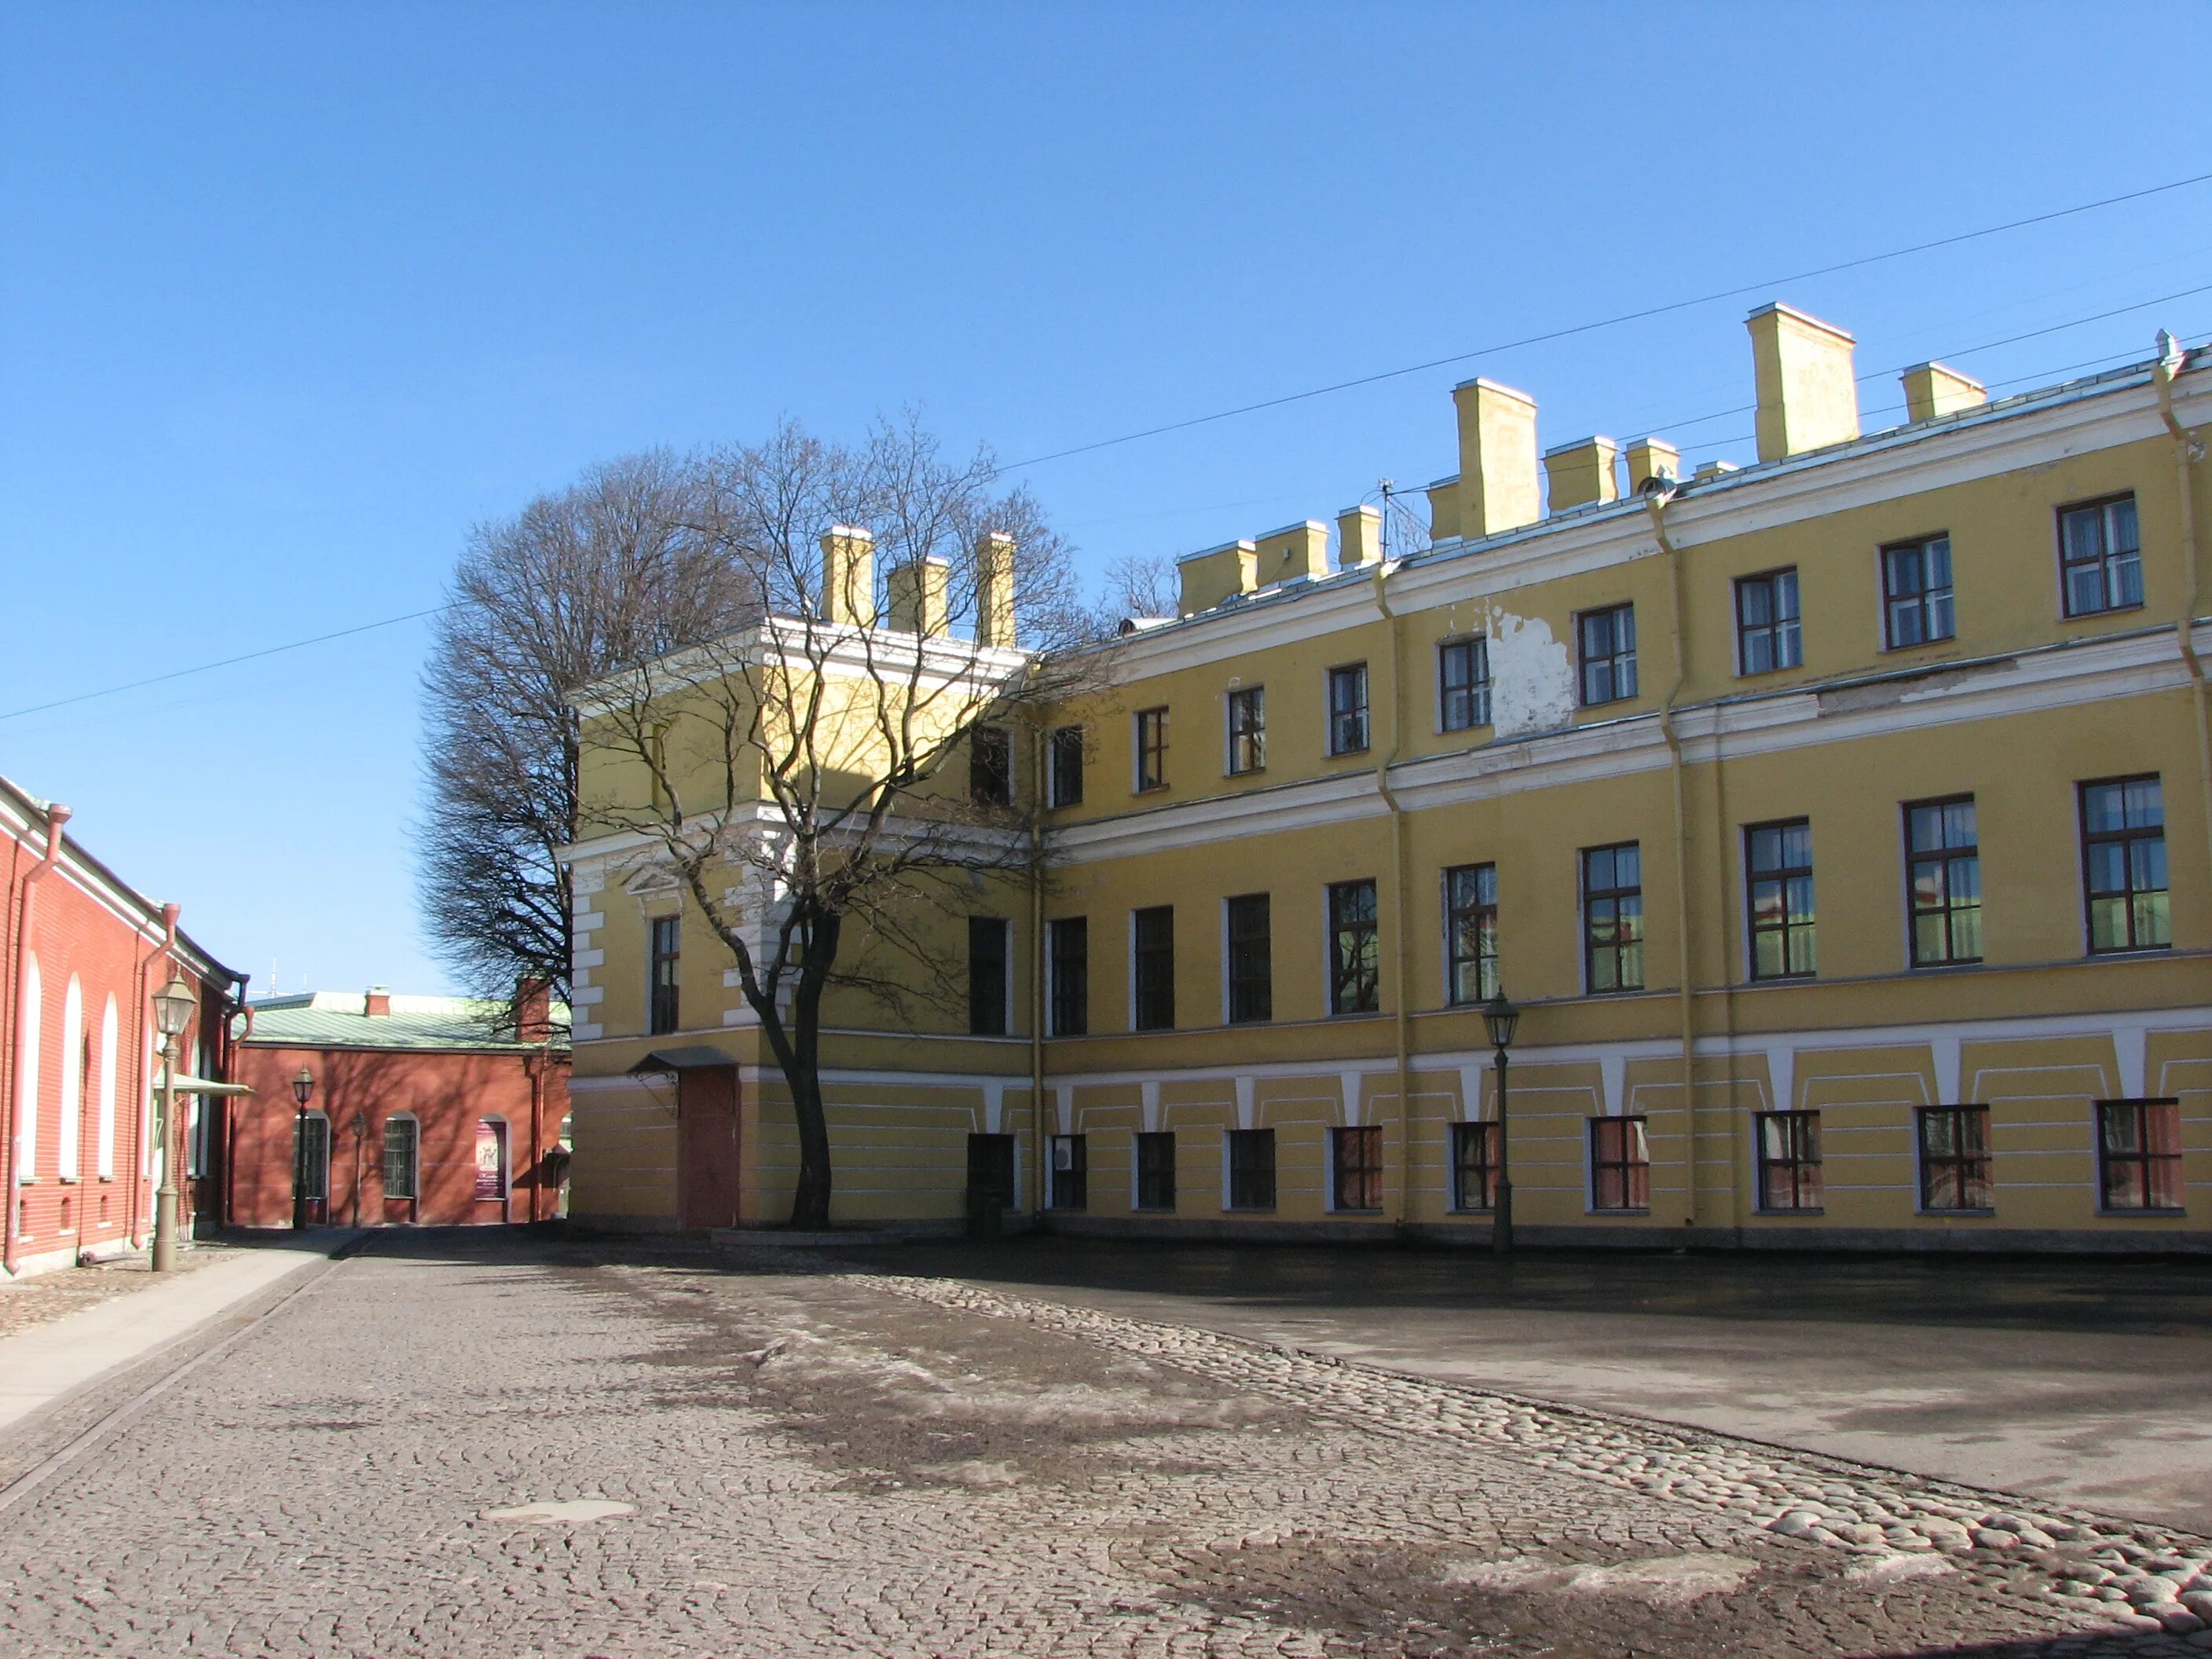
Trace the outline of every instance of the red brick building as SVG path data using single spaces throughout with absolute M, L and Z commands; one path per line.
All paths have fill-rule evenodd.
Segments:
M 154 1080 L 160 1061 L 150 997 L 179 974 L 198 994 L 200 1010 L 179 1041 L 179 1072 L 220 1080 L 230 1063 L 228 1017 L 242 998 L 246 981 L 176 929 L 178 908 L 141 896 L 62 830 L 70 813 L 0 778 L 0 1192 L 5 1192 L 4 1272 L 17 1276 L 135 1249 L 148 1241 L 162 1162 L 154 1127 Z M 172 1134 L 181 1160 L 182 1214 L 201 1227 L 212 1222 L 221 1109 L 215 1100 L 180 1094 Z
M 469 999 L 320 991 L 261 1000 L 251 1005 L 249 1027 L 239 1041 L 232 1076 L 254 1091 L 228 1112 L 223 1214 L 235 1226 L 285 1227 L 294 1219 L 295 1155 L 307 1221 L 354 1225 L 527 1224 L 562 1213 L 569 1056 L 567 1010 L 549 1005 L 543 988 L 518 1000 L 519 1019 L 505 1003 Z M 304 1068 L 314 1081 L 302 1127 L 293 1083 Z

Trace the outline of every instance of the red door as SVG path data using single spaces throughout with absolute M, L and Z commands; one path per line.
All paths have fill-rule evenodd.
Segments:
M 738 1126 L 733 1066 L 688 1067 L 678 1073 L 678 1167 L 679 1224 L 687 1232 L 736 1225 L 738 1188 Z

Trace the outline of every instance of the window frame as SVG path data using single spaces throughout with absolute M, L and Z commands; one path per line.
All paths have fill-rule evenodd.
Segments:
M 2141 955 L 2172 949 L 2170 867 L 2166 860 L 2162 774 L 2154 772 L 2084 781 L 2076 785 L 2077 819 L 2080 836 L 2085 953 L 2092 957 Z M 2094 885 L 2094 848 L 2108 845 L 2122 845 L 2130 884 L 2125 889 L 2100 893 Z M 2096 941 L 2096 905 L 2099 898 L 2124 897 L 2129 943 L 2100 947 Z M 2092 789 L 2120 789 L 2123 826 L 2119 830 L 2093 831 L 2090 827 L 2089 802 Z M 2130 827 L 2126 824 L 2128 787 L 2146 783 L 2157 787 L 2159 816 L 2157 824 Z M 2136 895 L 2164 896 L 2163 939 L 2145 944 L 2137 938 Z M 2154 837 L 2158 860 L 2167 881 L 2162 887 L 2134 887 L 2135 842 L 2149 843 Z
M 1226 775 L 1232 777 L 1255 775 L 1266 770 L 1266 687 L 1262 684 L 1231 687 L 1224 695 L 1224 726 Z
M 1272 895 L 1268 891 L 1231 896 L 1223 900 L 1224 953 L 1224 1022 L 1228 1025 L 1272 1023 Z M 1262 969 L 1258 975 L 1239 973 L 1239 949 L 1258 944 Z M 1256 902 L 1262 927 L 1258 933 L 1238 932 L 1239 906 L 1250 907 Z M 1249 992 L 1256 982 L 1260 1012 L 1239 1012 L 1240 988 Z
M 1984 959 L 1982 926 L 1983 901 L 1979 865 L 1978 798 L 1971 792 L 1900 803 L 1904 858 L 1904 897 L 1908 967 L 1918 972 L 1982 964 Z M 1923 865 L 1939 867 L 1943 901 L 1935 904 L 1921 903 L 1917 871 Z M 1937 812 L 1942 845 L 1923 849 L 1916 844 L 1915 814 Z M 1944 948 L 1942 955 L 1923 958 L 1920 923 L 1929 918 L 1941 920 Z M 1963 805 L 1972 817 L 1972 842 L 1960 846 L 1951 843 L 1951 811 Z M 1971 910 L 1977 948 L 1972 955 L 1961 954 L 1956 946 L 1960 917 Z M 1958 866 L 1972 864 L 1974 896 L 1970 905 L 1957 902 Z
M 1084 799 L 1085 748 L 1085 729 L 1081 724 L 1054 728 L 1047 743 L 1048 806 L 1057 811 L 1082 805 Z
M 1747 977 L 1752 983 L 1768 983 L 1809 980 L 1817 977 L 1817 900 L 1809 817 L 1799 817 L 1744 825 L 1741 840 L 1747 950 Z M 1790 834 L 1801 830 L 1805 842 L 1802 864 L 1784 863 L 1765 871 L 1757 866 L 1755 850 L 1762 836 L 1778 836 L 1786 853 Z M 1761 922 L 1759 893 L 1762 884 L 1773 884 L 1780 889 L 1782 908 L 1779 923 Z M 1782 967 L 1777 971 L 1761 972 L 1759 946 L 1763 937 L 1780 938 Z M 1790 893 L 1793 883 L 1803 881 L 1809 902 L 1805 920 L 1798 922 Z M 1791 966 L 1793 942 L 1802 934 L 1807 944 L 1808 965 L 1801 969 Z
M 1802 623 L 1798 567 L 1778 568 L 1735 578 L 1733 586 L 1737 658 L 1736 671 L 1739 678 L 1761 677 L 1803 666 Z M 1771 613 L 1765 623 L 1753 623 L 1747 619 L 1745 600 L 1750 590 L 1765 588 Z M 1765 667 L 1753 668 L 1749 665 L 1753 639 L 1764 638 L 1772 658 Z M 1782 615 L 1784 582 L 1787 586 L 1788 615 Z
M 1170 709 L 1165 704 L 1135 711 L 1132 717 L 1133 757 L 1133 793 L 1141 794 L 1166 789 L 1165 765 L 1170 734 Z
M 1176 1133 L 1171 1130 L 1139 1131 L 1133 1133 L 1132 1159 L 1132 1211 L 1169 1213 L 1177 1209 Z M 1148 1184 L 1152 1201 L 1146 1201 Z M 1164 1160 L 1157 1156 L 1164 1150 Z
M 1332 758 L 1364 753 L 1370 748 L 1371 735 L 1368 664 L 1364 660 L 1330 667 L 1325 674 L 1325 708 L 1327 721 L 1327 753 Z M 1339 690 L 1341 685 L 1356 687 L 1356 703 L 1340 708 Z M 1345 728 L 1345 722 L 1356 722 L 1356 734 Z
M 1245 1129 L 1231 1127 L 1224 1132 L 1224 1210 L 1243 1213 L 1263 1213 L 1276 1211 L 1279 1204 L 1279 1143 L 1274 1127 L 1264 1126 Z M 1264 1167 L 1244 1161 L 1240 1151 L 1262 1146 L 1267 1149 Z M 1265 1178 L 1265 1201 L 1257 1201 L 1248 1188 L 1261 1174 Z
M 1586 709 L 1635 700 L 1640 695 L 1634 604 L 1632 600 L 1579 611 L 1574 615 L 1578 706 Z M 1589 630 L 1590 624 L 1601 621 L 1607 624 L 1610 648 L 1601 653 L 1592 654 Z M 1601 696 L 1592 696 L 1593 673 L 1601 670 L 1607 677 L 1610 694 Z
M 1089 1002 L 1087 915 L 1050 919 L 1047 924 L 1047 1012 L 1051 1037 L 1087 1036 Z M 1079 948 L 1070 950 L 1066 944 L 1071 939 L 1080 939 Z M 1072 987 L 1068 969 L 1072 963 L 1076 969 Z
M 1454 1213 L 1478 1214 L 1495 1212 L 1498 1170 L 1496 1154 L 1498 1124 L 1493 1120 L 1462 1120 L 1450 1123 L 1449 1164 L 1450 1207 Z M 1468 1179 L 1471 1171 L 1475 1176 L 1475 1201 L 1468 1201 Z
M 1995 1213 L 1993 1156 L 1990 1108 L 1985 1104 L 1971 1103 L 1954 1106 L 1923 1106 L 1915 1110 L 1915 1144 L 1917 1179 L 1917 1213 L 1940 1215 L 1986 1215 Z M 1954 1134 L 1954 1149 L 1937 1149 L 1930 1146 L 1929 1125 L 1949 1119 L 1961 1132 L 1969 1122 L 1978 1121 L 1978 1147 L 1968 1149 L 1965 1133 Z M 1978 1187 L 1987 1203 L 1939 1205 L 1934 1201 L 1938 1170 L 1953 1170 L 1952 1180 L 1962 1197 Z
M 1002 1036 L 1012 1035 L 1012 945 L 1011 923 L 1004 917 L 970 915 L 969 922 L 968 987 L 970 1036 Z M 979 956 L 978 945 L 988 938 L 995 938 L 996 973 L 979 972 L 979 966 L 989 968 L 989 952 Z M 989 1021 L 995 1009 L 995 1026 Z
M 1877 550 L 1878 579 L 1881 599 L 1881 648 L 1885 653 L 1913 649 L 1957 639 L 1954 562 L 1950 532 L 1945 531 L 1881 544 Z M 1908 592 L 1894 580 L 1893 556 L 1913 554 L 1918 561 L 1919 585 Z M 1909 607 L 1923 631 L 1920 639 L 1899 639 L 1897 623 L 1902 607 Z M 1927 579 L 1931 552 L 1940 544 L 1945 579 L 1940 585 Z M 1940 603 L 1945 617 L 1942 633 L 1932 632 L 1931 611 Z
M 1360 1214 L 1381 1213 L 1387 1200 L 1381 1125 L 1330 1126 L 1330 1207 L 1333 1212 Z M 1371 1202 L 1348 1202 L 1347 1184 L 1357 1188 L 1351 1196 L 1372 1199 Z M 1347 1158 L 1347 1148 L 1360 1149 L 1358 1159 Z
M 1449 636 L 1437 644 L 1438 731 L 1443 732 L 1469 730 L 1493 725 L 1492 704 L 1492 683 L 1487 652 L 1488 639 L 1485 633 Z M 1455 654 L 1464 655 L 1468 678 L 1462 686 L 1451 684 L 1451 665 Z M 1464 697 L 1468 719 L 1460 721 L 1454 719 L 1453 701 L 1455 695 Z
M 2178 1097 L 2146 1097 L 2094 1102 L 2092 1124 L 2096 1158 L 2098 1213 L 2101 1216 L 2180 1215 L 2186 1212 L 2186 1182 Z M 2112 1202 L 2114 1159 L 2136 1167 L 2140 1179 L 2134 1184 L 2144 1201 L 2130 1205 Z M 2117 1152 L 2112 1148 L 2106 1123 L 2121 1112 L 2130 1114 L 2136 1122 L 2135 1148 Z M 2151 1151 L 2148 1129 L 2152 1110 L 2172 1118 L 2171 1151 Z M 2172 1183 L 2168 1202 L 2157 1202 L 2158 1175 L 2169 1171 Z
M 380 1154 L 379 1161 L 380 1188 L 382 1198 L 392 1201 L 420 1201 L 420 1121 L 411 1112 L 393 1112 L 386 1116 L 380 1132 Z M 404 1130 L 408 1176 L 405 1191 L 394 1191 L 391 1182 L 394 1129 Z
M 1486 1000 L 1499 989 L 1498 905 L 1495 861 L 1449 866 L 1442 872 L 1444 933 L 1444 981 L 1449 1007 L 1468 1007 Z M 1473 902 L 1461 904 L 1458 890 L 1461 877 L 1473 878 L 1478 891 Z M 1462 953 L 1462 933 L 1468 921 L 1474 924 L 1476 948 L 1472 955 Z M 1462 994 L 1462 969 L 1471 965 L 1474 969 L 1475 991 L 1472 995 Z M 1487 897 L 1480 890 L 1487 876 Z
M 981 810 L 1011 809 L 1015 803 L 1015 752 L 1011 729 L 999 725 L 977 725 L 969 733 L 969 792 L 970 805 Z
M 1650 1214 L 1650 1159 L 1647 1117 L 1643 1113 L 1589 1117 L 1587 1146 L 1590 1212 L 1609 1214 Z M 1621 1156 L 1617 1158 L 1600 1158 L 1601 1129 L 1618 1128 L 1622 1133 Z M 1606 1171 L 1618 1170 L 1622 1202 L 1614 1205 L 1603 1202 Z M 1640 1158 L 1630 1157 L 1628 1126 L 1634 1126 L 1633 1142 L 1642 1154 Z M 1631 1201 L 1640 1196 L 1641 1203 Z
M 1176 1029 L 1176 980 L 1174 957 L 1174 905 L 1142 907 L 1130 911 L 1130 1029 L 1133 1031 L 1169 1030 Z M 1150 995 L 1164 997 L 1168 1018 L 1163 1023 L 1146 1021 L 1147 989 L 1145 972 L 1146 961 L 1164 964 L 1165 987 L 1152 987 Z M 1164 917 L 1165 940 L 1146 945 L 1142 938 L 1146 918 Z
M 305 1203 L 329 1203 L 332 1146 L 331 1126 L 327 1112 L 319 1108 L 293 1114 L 295 1132 L 294 1180 L 295 1191 Z M 320 1169 L 310 1168 L 309 1146 L 319 1146 Z
M 1578 853 L 1578 878 L 1581 889 L 1582 961 L 1585 995 L 1611 995 L 1639 993 L 1644 989 L 1644 949 L 1646 940 L 1643 916 L 1640 840 L 1584 847 Z M 1620 904 L 1633 900 L 1634 938 L 1603 945 L 1597 941 L 1593 906 L 1601 901 L 1614 906 L 1613 921 L 1617 931 L 1621 919 Z M 1617 876 L 1620 854 L 1632 851 L 1638 860 L 1635 884 L 1598 887 L 1592 883 L 1592 860 L 1598 854 L 1613 854 Z M 1613 952 L 1618 982 L 1607 986 L 1598 985 L 1596 969 L 1601 952 Z M 1636 969 L 1633 984 L 1620 975 L 1620 968 L 1632 951 Z
M 2135 492 L 2131 489 L 2061 504 L 2054 509 L 2062 621 L 2084 619 L 2143 608 L 2147 601 L 2147 588 L 2142 568 L 2142 537 L 2140 514 Z M 2099 548 L 2093 558 L 2075 559 L 2069 556 L 2066 531 L 2070 514 L 2095 513 Z M 2076 569 L 2094 567 L 2104 604 L 2075 609 L 2070 577 Z M 2125 504 L 2136 525 L 2134 548 L 2116 555 L 2111 544 L 2111 510 Z M 2130 570 L 2136 591 L 2134 599 L 2112 599 L 2116 583 L 2124 588 L 2123 566 Z
M 647 986 L 646 1036 L 660 1036 L 680 1030 L 681 1005 L 680 967 L 682 954 L 682 913 L 647 918 Z M 664 949 L 664 938 L 673 942 Z
M 1820 1113 L 1816 1109 L 1755 1112 L 1753 1128 L 1758 1212 L 1771 1215 L 1824 1213 L 1825 1184 Z M 1769 1177 L 1776 1170 L 1787 1172 L 1789 1202 L 1775 1202 Z M 1769 1128 L 1778 1128 L 1783 1145 L 1779 1157 L 1769 1144 Z
M 1087 1134 L 1079 1133 L 1052 1134 L 1046 1140 L 1047 1175 L 1046 1208 L 1055 1211 L 1087 1211 Z M 1068 1148 L 1068 1164 L 1063 1168 L 1060 1148 Z
M 1328 884 L 1325 891 L 1325 915 L 1328 925 L 1328 1008 L 1331 1017 L 1363 1017 L 1379 1013 L 1381 968 L 1379 884 L 1370 877 Z M 1364 889 L 1367 914 L 1364 919 L 1356 915 L 1347 921 L 1340 913 L 1340 900 L 1358 896 Z M 1348 987 L 1355 988 L 1364 975 L 1368 994 L 1365 1006 L 1348 1006 L 1345 996 Z M 1348 967 L 1344 947 L 1347 939 L 1353 941 L 1354 960 Z

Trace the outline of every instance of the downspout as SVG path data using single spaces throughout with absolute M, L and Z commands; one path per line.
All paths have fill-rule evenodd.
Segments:
M 148 1013 L 152 991 L 151 973 L 155 962 L 166 956 L 173 957 L 180 906 L 172 902 L 162 906 L 164 941 L 142 958 L 137 966 L 137 1045 L 139 1055 L 139 1075 L 142 1079 L 151 1079 L 154 1054 L 149 1048 Z M 134 1120 L 144 1127 L 137 1137 L 137 1156 L 133 1159 L 131 1176 L 131 1237 L 135 1244 L 140 1238 L 139 1224 L 150 1149 L 147 1143 L 158 1127 L 157 1114 L 150 1101 L 140 1101 L 134 1109 Z M 161 1148 L 166 1157 L 166 1145 Z
M 225 1133 L 223 1210 L 222 1224 L 226 1230 L 234 1224 L 237 1118 L 234 1102 L 224 1112 Z M 231 1034 L 228 1016 L 223 1023 L 228 1043 L 224 1081 L 236 1081 L 239 1050 L 250 1037 L 254 1020 L 254 1009 L 243 997 L 246 981 L 243 977 L 236 982 L 241 994 L 235 1011 L 244 1018 L 243 1029 Z
M 2176 627 L 2181 655 L 2191 680 L 2198 750 L 2202 818 L 2209 859 L 2212 857 L 2212 720 L 2209 720 L 2205 665 L 2194 645 L 2193 629 L 2198 609 L 2203 559 L 2195 517 L 2193 466 L 2203 459 L 2207 446 L 2182 425 L 2173 409 L 2172 382 L 2186 362 L 2186 355 L 2170 334 L 2162 337 L 2162 354 L 2152 370 L 2161 419 L 2174 441 L 2183 550 L 2187 567 L 2186 595 Z
M 1395 959 L 1394 1011 L 1395 1071 L 1399 1115 L 1400 1146 L 1396 1225 L 1402 1231 L 1411 1223 L 1413 1150 L 1410 1095 L 1410 1001 L 1405 896 L 1405 829 L 1403 808 L 1389 782 L 1389 772 L 1400 756 L 1401 744 L 1400 644 L 1396 620 L 1385 593 L 1389 562 L 1377 558 L 1372 580 L 1373 597 L 1386 630 L 1389 670 L 1390 747 L 1378 757 L 1375 771 L 1376 787 L 1391 817 L 1392 895 L 1392 933 Z
M 1045 1181 L 1043 1144 L 1043 1040 L 1045 1003 L 1045 954 L 1042 881 L 1042 810 L 1045 777 L 1045 738 L 1042 726 L 1032 725 L 1030 881 L 1030 1052 L 1032 1201 L 1030 1211 L 1031 1228 L 1041 1228 L 1044 1212 Z
M 7 1084 L 4 1188 L 0 1188 L 0 1202 L 5 1208 L 4 1227 L 0 1229 L 0 1264 L 12 1276 L 17 1261 L 19 1087 L 23 1042 L 21 1022 L 22 988 L 34 910 L 34 891 L 37 882 L 58 864 L 63 849 L 63 829 L 72 814 L 70 806 L 52 802 L 46 814 L 46 846 L 40 860 L 24 874 L 20 888 L 9 1022 L 10 1059 Z
M 1674 485 L 1656 481 L 1643 496 L 1654 533 L 1667 560 L 1670 587 L 1670 628 L 1674 678 L 1663 697 L 1660 714 L 1661 731 L 1668 752 L 1672 795 L 1676 925 L 1680 1066 L 1688 1152 L 1689 1222 L 1694 1225 L 1697 1208 L 1698 1144 L 1694 1073 L 1695 1030 L 1688 869 L 1689 848 L 1684 755 L 1677 724 L 1677 704 L 1687 676 L 1680 554 L 1666 529 L 1665 509 L 1676 493 Z M 1729 1177 L 1734 1185 L 1732 1154 Z

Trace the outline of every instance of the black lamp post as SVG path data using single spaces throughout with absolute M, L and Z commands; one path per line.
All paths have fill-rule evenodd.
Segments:
M 1498 1255 L 1510 1255 L 1513 1249 L 1513 1212 L 1508 1147 L 1508 1050 L 1513 1042 L 1520 1013 L 1504 995 L 1502 987 L 1482 1006 L 1482 1016 L 1495 1052 L 1496 1089 L 1498 1113 L 1497 1167 L 1494 1185 L 1493 1250 Z
M 293 1217 L 292 1225 L 295 1230 L 305 1230 L 307 1201 L 305 1182 L 307 1149 L 305 1133 L 307 1104 L 314 1091 L 315 1080 L 310 1070 L 303 1066 L 293 1080 L 292 1086 L 297 1104 L 295 1151 Z
M 174 1128 L 175 1082 L 179 1042 L 198 1007 L 198 1000 L 191 987 L 178 975 L 151 997 L 157 1030 L 161 1036 L 163 1063 L 157 1136 L 161 1161 L 156 1201 L 150 1267 L 156 1272 L 172 1271 L 175 1264 L 179 1212 Z

